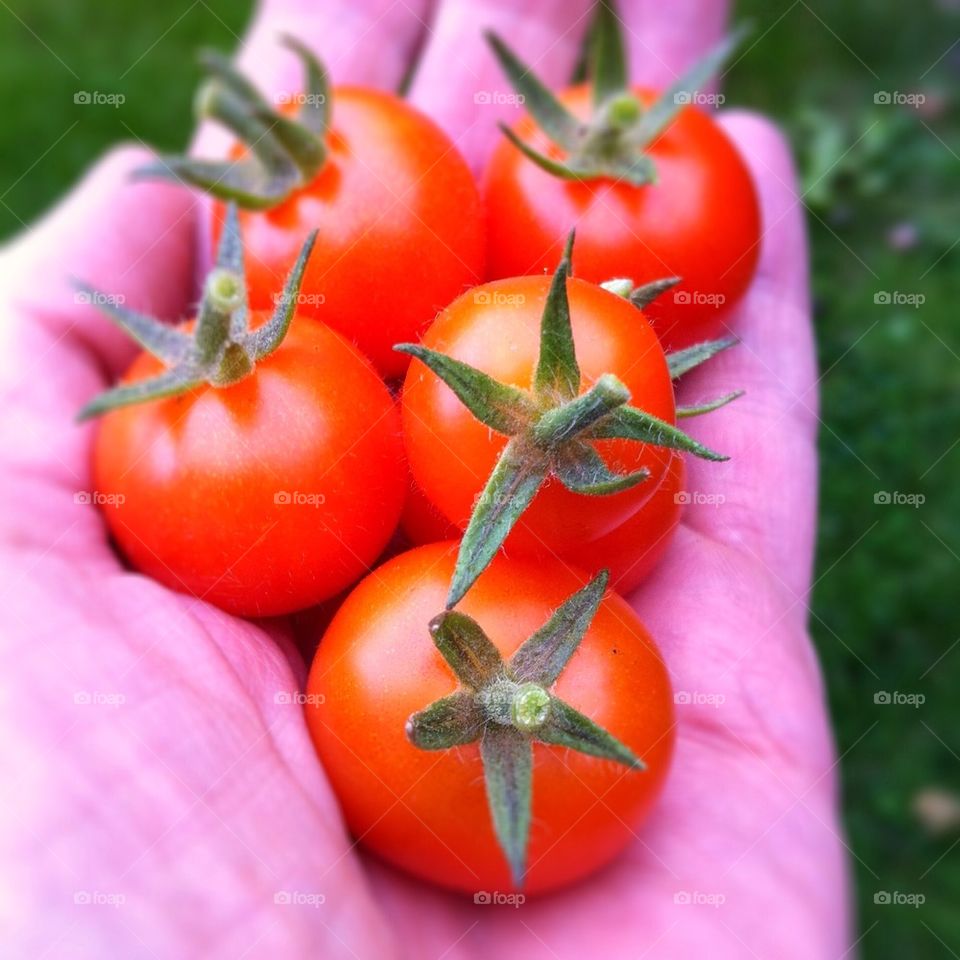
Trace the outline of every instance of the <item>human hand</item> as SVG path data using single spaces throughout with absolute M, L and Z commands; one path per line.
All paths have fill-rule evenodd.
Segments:
M 188 192 L 160 184 L 129 184 L 126 173 L 145 159 L 137 150 L 117 152 L 94 170 L 69 200 L 1 256 L 4 349 L 0 357 L 0 452 L 4 501 L 0 540 L 3 769 L 11 771 L 1 824 L 5 945 L 13 956 L 233 957 L 248 956 L 467 957 L 495 952 L 533 957 L 622 956 L 840 957 L 846 945 L 846 880 L 835 807 L 834 759 L 817 667 L 806 629 L 814 519 L 816 395 L 801 211 L 786 148 L 767 122 L 741 114 L 724 120 L 758 178 L 766 232 L 758 276 L 734 323 L 744 343 L 684 379 L 684 403 L 744 387 L 743 400 L 691 426 L 698 439 L 733 456 L 725 466 L 690 464 L 689 491 L 724 496 L 722 505 L 692 504 L 664 562 L 634 600 L 637 610 L 661 645 L 676 688 L 693 702 L 678 705 L 678 749 L 666 793 L 629 852 L 590 882 L 514 910 L 474 904 L 404 877 L 364 856 L 347 836 L 294 701 L 304 674 L 287 622 L 249 623 L 125 570 L 110 549 L 98 511 L 75 496 L 90 489 L 91 427 L 73 424 L 75 410 L 124 368 L 133 350 L 66 282 L 71 274 L 126 298 L 126 305 L 173 318 L 186 312 L 196 276 L 196 207 Z M 275 44 L 276 34 L 290 29 L 323 54 L 337 80 L 395 86 L 422 39 L 427 38 L 410 98 L 439 120 L 478 168 L 496 138 L 495 109 L 475 106 L 474 91 L 506 87 L 478 32 L 492 25 L 552 84 L 566 79 L 588 18 L 588 4 L 539 1 L 519 9 L 457 2 L 413 5 L 274 3 L 262 7 L 241 60 L 262 86 L 295 86 L 297 64 Z M 622 4 L 638 79 L 663 84 L 715 42 L 725 23 L 721 4 Z M 297 891 L 314 902 L 275 902 Z

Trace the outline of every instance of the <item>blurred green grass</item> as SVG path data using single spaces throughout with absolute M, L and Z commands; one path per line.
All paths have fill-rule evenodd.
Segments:
M 960 629 L 956 612 L 960 542 L 960 402 L 960 330 L 955 318 L 960 284 L 960 119 L 955 93 L 960 65 L 960 3 L 921 0 L 907 9 L 889 0 L 867 4 L 741 2 L 737 10 L 755 26 L 726 87 L 729 103 L 757 108 L 777 118 L 791 133 L 808 191 L 823 398 L 821 519 L 813 625 L 825 672 L 842 761 L 845 820 L 857 883 L 862 955 L 868 958 L 960 954 L 960 846 L 956 829 L 937 835 L 923 828 L 911 809 L 918 791 L 937 786 L 960 796 L 960 711 L 955 690 L 960 679 Z M 202 43 L 230 48 L 241 33 L 251 6 L 246 0 L 171 1 L 162 5 L 132 5 L 116 0 L 65 5 L 59 0 L 15 0 L 0 7 L 0 87 L 8 92 L 0 135 L 0 236 L 8 236 L 47 207 L 105 147 L 118 140 L 141 139 L 167 150 L 183 146 L 190 128 L 190 100 L 198 77 L 192 53 Z M 124 94 L 123 105 L 76 107 L 73 96 L 80 90 Z M 923 108 L 874 103 L 880 91 L 925 94 Z M 919 708 L 874 703 L 878 691 L 920 694 L 927 699 Z M 925 896 L 921 908 L 873 903 L 881 890 Z M 921 507 L 874 503 L 880 491 L 924 495 Z M 874 303 L 881 292 L 924 296 L 921 306 Z

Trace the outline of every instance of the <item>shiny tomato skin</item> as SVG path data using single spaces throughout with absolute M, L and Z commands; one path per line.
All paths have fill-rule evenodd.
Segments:
M 398 867 L 436 884 L 468 892 L 512 889 L 511 879 L 490 824 L 477 743 L 442 752 L 421 751 L 408 742 L 403 731 L 407 716 L 457 687 L 453 674 L 432 643 L 426 623 L 442 609 L 454 563 L 456 544 L 427 545 L 401 555 L 371 573 L 348 597 L 322 639 L 307 682 L 307 722 L 322 763 L 338 797 L 349 828 L 373 852 Z M 616 594 L 608 593 L 581 645 L 553 688 L 556 694 L 595 720 L 633 749 L 648 765 L 642 773 L 566 749 L 534 744 L 533 809 L 525 893 L 534 894 L 570 883 L 601 867 L 635 839 L 637 826 L 655 801 L 667 773 L 673 745 L 673 702 L 668 676 L 656 646 L 629 606 Z M 562 563 L 497 557 L 457 608 L 479 622 L 506 658 L 587 578 Z
M 297 316 L 282 344 L 244 379 L 226 388 L 201 387 L 184 395 L 115 410 L 103 417 L 95 444 L 94 467 L 97 489 L 122 496 L 122 503 L 103 512 L 114 539 L 133 566 L 168 587 L 203 598 L 232 613 L 247 616 L 277 615 L 303 609 L 348 587 L 371 567 L 396 527 L 406 489 L 399 422 L 394 402 L 369 362 L 352 345 L 324 325 Z M 125 379 L 135 381 L 159 372 L 160 363 L 144 353 L 135 360 Z
M 404 383 L 402 401 L 404 436 L 411 471 L 421 490 L 445 517 L 464 530 L 474 504 L 507 440 L 480 423 L 436 375 L 418 361 L 411 365 Z M 465 294 L 440 313 L 421 343 L 472 365 L 503 382 L 526 388 L 531 386 L 539 348 L 540 317 L 551 278 L 529 276 L 488 283 Z M 675 417 L 673 389 L 664 355 L 653 331 L 640 312 L 626 300 L 575 277 L 568 282 L 568 295 L 583 392 L 605 372 L 617 375 L 631 391 L 631 403 L 672 424 Z M 541 489 L 506 541 L 506 547 L 528 554 L 562 554 L 610 530 L 633 514 L 654 490 L 669 461 L 669 450 L 620 440 L 595 442 L 595 447 L 610 467 L 625 472 L 647 467 L 651 478 L 632 489 L 606 497 L 570 493 L 552 478 Z
M 409 358 L 392 350 L 394 343 L 414 340 L 441 308 L 482 278 L 484 253 L 483 222 L 478 191 L 468 166 L 448 137 L 429 118 L 395 96 L 363 87 L 337 87 L 332 94 L 332 127 L 327 137 L 328 159 L 312 183 L 271 210 L 239 212 L 251 306 L 269 310 L 309 231 L 320 231 L 298 299 L 301 312 L 318 318 L 355 343 L 385 378 L 402 376 Z M 219 235 L 225 207 L 214 204 L 215 236 Z
M 681 276 L 684 282 L 652 303 L 647 312 L 666 349 L 677 349 L 724 334 L 727 311 L 744 294 L 754 274 L 759 253 L 761 225 L 757 193 L 752 177 L 736 147 L 712 117 L 694 106 L 686 106 L 648 150 L 656 169 L 657 182 L 640 187 L 605 179 L 583 182 L 557 179 L 526 158 L 506 138 L 499 142 L 483 175 L 481 188 L 487 212 L 487 275 L 489 279 L 553 270 L 571 227 L 577 229 L 573 262 L 575 275 L 597 283 L 616 277 L 628 277 L 638 284 L 669 276 Z M 539 151 L 558 158 L 563 156 L 527 116 L 514 128 L 520 137 Z M 559 97 L 578 117 L 589 115 L 589 89 L 581 86 L 564 91 Z M 639 87 L 634 93 L 645 103 L 652 102 L 654 92 Z

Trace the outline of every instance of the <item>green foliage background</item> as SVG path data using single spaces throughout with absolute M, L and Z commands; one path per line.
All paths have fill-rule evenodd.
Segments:
M 862 955 L 868 958 L 955 956 L 960 952 L 960 837 L 956 827 L 938 833 L 924 827 L 913 812 L 918 792 L 938 788 L 960 803 L 960 628 L 956 600 L 960 583 L 960 329 L 956 305 L 960 300 L 960 125 L 956 89 L 960 66 L 960 2 L 921 0 L 907 6 L 887 0 L 847 3 L 742 1 L 736 13 L 753 21 L 754 30 L 725 87 L 729 102 L 766 111 L 790 130 L 802 168 L 810 218 L 823 397 L 821 528 L 812 626 L 824 665 L 843 766 L 845 819 L 857 883 Z M 169 0 L 162 4 L 131 4 L 122 0 L 10 0 L 0 6 L 0 86 L 5 92 L 0 138 L 0 236 L 10 235 L 45 209 L 105 147 L 118 140 L 140 139 L 166 149 L 182 148 L 189 131 L 191 95 L 198 78 L 192 51 L 204 43 L 230 48 L 250 15 L 248 0 Z M 124 93 L 121 108 L 78 109 L 72 100 L 77 89 Z M 924 894 L 920 908 L 873 903 L 880 890 Z M 924 695 L 919 708 L 877 705 L 873 698 L 880 691 Z M 875 93 L 924 93 L 922 108 L 874 103 Z M 924 495 L 921 507 L 875 504 L 879 491 Z M 921 306 L 875 304 L 881 291 L 924 296 Z

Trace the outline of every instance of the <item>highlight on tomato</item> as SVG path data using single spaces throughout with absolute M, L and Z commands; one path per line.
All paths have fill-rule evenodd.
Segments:
M 737 38 L 727 40 L 666 91 L 630 86 L 619 21 L 609 0 L 598 3 L 588 60 L 590 81 L 552 94 L 495 34 L 487 38 L 508 79 L 523 98 L 529 114 L 513 127 L 507 127 L 482 176 L 482 192 L 487 212 L 487 278 L 491 279 L 543 272 L 555 264 L 570 228 L 576 227 L 579 241 L 573 265 L 578 276 L 597 283 L 622 276 L 640 285 L 671 274 L 681 279 L 675 290 L 650 306 L 649 318 L 665 347 L 672 350 L 723 335 L 730 308 L 744 295 L 754 274 L 759 255 L 761 224 L 756 187 L 741 155 L 714 118 L 699 105 L 710 97 L 705 87 L 732 50 Z
M 522 889 L 533 894 L 571 883 L 606 864 L 634 840 L 636 830 L 656 800 L 668 771 L 674 739 L 673 699 L 667 672 L 654 642 L 627 603 L 605 588 L 605 575 L 589 579 L 560 561 L 495 557 L 456 610 L 442 612 L 457 546 L 448 543 L 423 546 L 394 558 L 364 579 L 347 598 L 321 640 L 306 686 L 306 717 L 313 741 L 351 832 L 371 851 L 396 866 L 435 884 L 464 891 Z
M 385 378 L 401 376 L 408 359 L 391 351 L 394 343 L 414 339 L 442 307 L 482 278 L 484 253 L 483 222 L 478 191 L 466 162 L 448 137 L 433 121 L 400 98 L 372 88 L 354 86 L 330 87 L 324 67 L 308 49 L 291 37 L 283 40 L 305 65 L 304 91 L 281 94 L 270 103 L 217 52 L 205 52 L 201 63 L 210 76 L 197 99 L 199 120 L 215 120 L 232 130 L 238 142 L 221 162 L 166 156 L 143 172 L 188 182 L 219 199 L 213 208 L 215 235 L 222 229 L 226 201 L 237 202 L 247 260 L 250 303 L 254 309 L 271 309 L 278 281 L 289 271 L 307 234 L 316 230 L 315 252 L 303 278 L 299 310 L 328 324 L 362 349 Z
M 81 411 L 82 418 L 103 414 L 94 444 L 94 481 L 97 489 L 115 495 L 103 514 L 114 540 L 133 566 L 169 588 L 195 595 L 239 616 L 276 615 L 306 608 L 347 588 L 371 567 L 396 529 L 406 490 L 399 419 L 393 399 L 368 360 L 336 331 L 298 314 L 299 291 L 314 241 L 312 234 L 303 246 L 271 315 L 248 307 L 238 220 L 231 208 L 222 236 L 216 266 L 207 278 L 196 320 L 178 328 L 115 305 L 103 309 L 144 348 L 119 385 L 96 398 Z
M 407 455 L 415 483 L 444 516 L 465 531 L 447 605 L 454 607 L 506 539 L 513 552 L 565 556 L 617 527 L 636 513 L 657 487 L 676 448 L 710 460 L 726 459 L 678 430 L 670 368 L 654 332 L 630 298 L 570 276 L 572 233 L 554 277 L 523 277 L 489 283 L 467 293 L 441 312 L 420 343 L 397 346 L 422 362 L 411 365 L 403 386 L 402 415 Z

